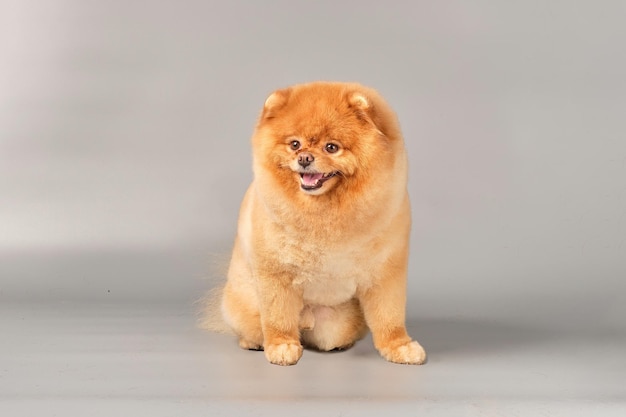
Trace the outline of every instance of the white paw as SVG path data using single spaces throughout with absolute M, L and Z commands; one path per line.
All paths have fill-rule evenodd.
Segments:
M 265 346 L 265 355 L 269 362 L 279 365 L 295 365 L 302 355 L 303 349 L 300 344 L 290 343 L 285 343 L 283 344 L 272 344 Z
M 239 338 L 239 346 L 243 349 L 250 350 L 254 350 L 258 351 L 263 349 L 262 345 L 255 343 L 243 338 Z
M 386 348 L 380 349 L 381 355 L 388 361 L 401 364 L 411 364 L 418 365 L 423 364 L 426 360 L 426 353 L 422 346 L 417 341 L 412 341 L 393 348 Z

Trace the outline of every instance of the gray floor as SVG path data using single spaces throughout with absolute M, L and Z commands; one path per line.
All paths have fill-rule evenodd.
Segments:
M 162 416 L 185 415 L 329 415 L 335 416 L 392 414 L 397 415 L 503 416 L 528 415 L 553 416 L 626 415 L 625 362 L 626 338 L 620 326 L 565 326 L 556 323 L 520 322 L 513 320 L 473 320 L 450 317 L 425 317 L 410 321 L 411 332 L 429 349 L 429 363 L 420 367 L 395 365 L 383 361 L 374 350 L 368 337 L 350 350 L 339 353 L 306 352 L 296 367 L 279 367 L 268 364 L 261 353 L 240 350 L 230 336 L 205 333 L 196 327 L 194 306 L 183 304 L 159 305 L 122 303 L 81 305 L 73 303 L 6 303 L 0 304 L 0 331 L 3 335 L 0 347 L 0 414 L 5 416 L 60 415 L 141 415 Z

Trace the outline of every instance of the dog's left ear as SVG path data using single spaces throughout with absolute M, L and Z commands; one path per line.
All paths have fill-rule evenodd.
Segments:
M 379 114 L 378 109 L 373 100 L 365 94 L 359 91 L 351 93 L 348 99 L 350 106 L 355 112 L 358 118 L 364 122 L 374 126 L 383 136 L 386 136 L 386 128 L 384 118 Z
M 275 91 L 266 99 L 261 117 L 262 120 L 270 119 L 276 117 L 276 112 L 286 104 L 290 94 L 291 90 L 288 88 L 284 89 Z
M 348 102 L 356 114 L 358 118 L 364 122 L 374 126 L 380 134 L 388 138 L 392 138 L 398 136 L 397 127 L 395 121 L 396 117 L 384 100 L 374 91 L 369 91 L 356 91 L 350 94 L 348 98 Z
M 359 92 L 355 92 L 350 95 L 349 101 L 350 105 L 354 108 L 365 111 L 370 107 L 370 102 L 366 96 Z

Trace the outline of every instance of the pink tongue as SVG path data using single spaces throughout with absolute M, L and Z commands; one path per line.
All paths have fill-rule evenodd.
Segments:
M 313 174 L 309 173 L 305 173 L 302 177 L 303 179 L 303 183 L 308 186 L 312 186 L 316 184 L 317 181 L 323 177 L 323 173 L 317 173 Z

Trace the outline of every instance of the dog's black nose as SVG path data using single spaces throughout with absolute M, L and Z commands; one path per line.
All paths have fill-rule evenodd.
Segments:
M 311 153 L 307 152 L 303 152 L 298 155 L 298 161 L 299 165 L 303 167 L 303 168 L 308 166 L 314 161 L 314 157 Z

